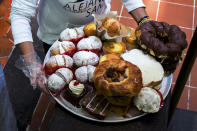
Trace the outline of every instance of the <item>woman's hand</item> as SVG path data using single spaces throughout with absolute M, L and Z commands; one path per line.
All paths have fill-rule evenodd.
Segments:
M 34 50 L 34 48 L 32 42 L 22 42 L 24 43 L 20 43 L 18 46 L 23 54 L 16 62 L 15 64 L 17 68 L 21 69 L 24 73 L 30 80 L 31 85 L 35 88 L 36 87 L 38 86 L 43 91 L 48 94 L 49 93 L 47 89 L 46 90 L 47 84 L 47 79 L 41 63 L 41 61 Z

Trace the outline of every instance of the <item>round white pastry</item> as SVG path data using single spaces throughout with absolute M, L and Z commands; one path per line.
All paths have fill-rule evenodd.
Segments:
M 85 49 L 96 49 L 100 50 L 102 47 L 102 43 L 100 39 L 98 37 L 94 36 L 90 36 L 87 38 L 85 38 L 79 41 L 77 45 L 78 50 Z
M 87 66 L 81 66 L 83 67 L 79 67 L 79 68 L 75 70 L 75 74 L 76 78 L 79 82 L 83 82 L 83 83 L 87 82 L 88 79 Z
M 153 113 L 158 112 L 160 108 L 161 98 L 159 94 L 158 94 L 156 90 L 153 89 L 148 87 L 143 87 L 145 88 L 142 88 L 139 94 L 134 99 L 134 103 L 138 109 L 148 113 Z
M 78 68 L 75 72 L 76 79 L 81 82 L 93 82 L 93 79 L 95 68 L 97 68 L 91 65 L 87 65 L 89 66 L 83 66 Z
M 78 37 L 78 38 L 86 36 L 85 35 L 85 34 L 83 30 L 84 27 L 80 27 L 76 28 L 73 28 L 76 30 Z
M 64 30 L 60 33 L 60 39 L 63 41 L 67 41 L 72 39 L 76 39 L 77 37 L 77 33 L 75 29 L 70 29 L 68 28 Z
M 55 73 L 51 75 L 50 75 L 48 79 L 48 88 L 54 92 L 57 92 L 58 91 L 66 85 L 66 82 L 60 77 L 56 74 Z
M 67 83 L 65 84 L 69 84 L 69 83 L 73 78 L 73 74 L 71 70 L 67 68 L 61 68 L 59 69 L 54 73 L 58 75 L 63 79 L 65 79 L 63 80 Z
M 62 66 L 65 65 L 67 67 L 71 68 L 73 64 L 73 60 L 70 56 L 66 55 L 56 55 L 51 57 L 54 57 L 54 62 L 56 62 L 58 66 Z
M 138 49 L 133 49 L 128 52 L 121 55 L 122 58 L 127 61 L 135 65 L 140 69 L 142 73 L 143 85 L 144 87 L 155 86 L 161 83 L 162 80 L 164 76 L 164 70 L 161 64 L 158 62 L 151 56 L 147 54 L 144 54 L 143 51 L 142 51 Z
M 67 41 L 63 41 L 61 42 L 57 40 L 57 41 L 54 42 L 54 46 L 52 47 L 51 52 L 53 52 L 53 50 L 58 50 L 60 54 L 66 53 L 65 52 L 70 50 L 75 49 L 75 44 L 74 46 L 73 42 Z
M 75 86 L 75 82 L 78 82 L 76 80 L 72 80 L 69 85 L 69 88 L 73 94 L 78 95 L 79 95 L 83 92 L 84 88 L 84 84 L 79 83 L 76 85 Z
M 94 65 L 96 65 L 98 63 L 99 59 L 99 58 L 95 53 L 87 51 L 80 51 L 76 53 L 75 53 L 73 57 L 73 60 L 76 65 L 79 66 Z
M 53 91 L 56 92 L 60 90 L 62 88 L 67 84 L 69 84 L 69 83 L 73 78 L 73 74 L 71 70 L 67 68 L 61 68 L 56 71 L 56 72 L 49 76 L 48 81 L 48 88 Z

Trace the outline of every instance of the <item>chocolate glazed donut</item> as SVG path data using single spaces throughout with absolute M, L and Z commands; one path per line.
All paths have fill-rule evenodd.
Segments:
M 170 25 L 164 22 L 149 21 L 141 25 L 136 31 L 137 42 L 139 46 L 144 52 L 144 53 L 149 54 L 156 58 L 156 60 L 160 62 L 162 65 L 164 69 L 166 74 L 173 73 L 176 68 L 177 65 L 182 58 L 182 53 L 183 51 L 187 46 L 186 36 L 184 32 L 180 30 L 179 26 L 174 25 Z

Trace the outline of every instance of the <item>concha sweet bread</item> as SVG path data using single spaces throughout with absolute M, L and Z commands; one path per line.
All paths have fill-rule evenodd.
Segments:
M 164 22 L 149 21 L 141 25 L 136 31 L 136 35 L 138 43 L 141 48 L 144 52 L 149 54 L 156 58 L 159 62 L 163 65 L 164 69 L 167 73 L 168 74 L 174 71 L 175 70 L 177 65 L 182 58 L 181 56 L 182 52 L 187 46 L 186 36 L 184 32 L 180 30 L 180 28 L 178 26 L 174 25 L 170 25 Z
M 94 74 L 94 82 L 97 93 L 103 95 L 108 99 L 110 103 L 115 104 L 113 105 L 125 106 L 129 103 L 132 97 L 137 95 L 140 91 L 142 87 L 142 75 L 140 69 L 136 66 L 126 61 L 122 60 L 112 59 L 113 60 L 108 60 L 101 63 L 96 67 Z M 122 100 L 123 98 L 125 101 L 125 102 Z
M 77 49 L 79 50 L 88 49 L 95 49 L 100 50 L 102 47 L 102 43 L 100 39 L 98 37 L 94 36 L 90 36 L 87 38 L 85 38 L 79 41 L 77 45 Z
M 73 60 L 70 56 L 64 55 L 57 55 L 50 57 L 50 59 L 46 62 L 45 67 L 45 72 L 46 70 L 47 74 L 51 74 L 55 72 L 58 68 L 65 67 L 71 68 L 73 64 Z
M 151 56 L 147 54 L 144 54 L 141 50 L 137 49 L 133 49 L 128 52 L 121 55 L 122 58 L 127 61 L 135 65 L 140 69 L 142 73 L 143 85 L 145 87 L 153 87 L 161 83 L 162 80 L 164 76 L 164 70 L 161 64 L 157 61 Z
M 124 43 L 122 42 L 105 42 L 104 41 L 103 45 L 102 49 L 103 47 L 103 52 L 106 54 L 111 54 L 112 53 L 120 55 L 121 54 L 125 52 L 126 51 L 126 47 Z
M 59 92 L 60 90 L 64 88 L 68 83 L 69 85 L 69 83 L 73 78 L 73 74 L 71 70 L 67 68 L 61 68 L 59 69 L 53 74 L 49 76 L 48 81 L 48 88 L 55 93 Z
M 57 41 L 53 44 L 55 44 L 55 47 L 54 45 L 50 51 L 51 55 L 52 56 L 60 54 L 65 54 L 71 56 L 76 52 L 76 48 L 74 44 L 72 42 L 68 41 L 64 41 L 60 42 L 61 41 Z
M 120 57 L 118 55 L 114 54 L 107 54 L 103 56 L 102 56 L 99 61 L 99 63 L 103 62 L 103 61 L 115 59 L 120 59 Z
M 96 27 L 96 23 L 92 22 L 88 24 L 84 27 L 84 32 L 86 36 L 96 36 L 97 32 Z
M 75 53 L 73 57 L 74 63 L 76 66 L 80 67 L 80 66 L 95 65 L 98 63 L 99 59 L 99 58 L 95 53 L 88 51 L 80 51 L 76 53 Z

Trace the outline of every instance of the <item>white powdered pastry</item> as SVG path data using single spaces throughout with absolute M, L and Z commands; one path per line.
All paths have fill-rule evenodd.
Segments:
M 53 91 L 56 92 L 58 91 L 66 85 L 66 82 L 60 77 L 58 75 L 54 73 L 55 74 L 50 75 L 48 79 L 48 88 Z
M 144 54 L 141 50 L 137 49 L 133 49 L 128 52 L 121 55 L 122 58 L 127 61 L 137 66 L 141 71 L 142 72 L 143 86 L 153 86 L 152 83 L 157 83 L 159 84 L 162 80 L 164 76 L 164 70 L 161 64 L 158 62 L 151 56 L 147 54 Z
M 80 51 L 76 53 L 75 53 L 73 57 L 73 60 L 75 64 L 79 67 L 80 66 L 92 65 L 96 65 L 98 63 L 99 59 L 99 58 L 95 53 L 87 51 Z
M 85 49 L 99 49 L 99 51 L 102 47 L 102 43 L 100 39 L 98 37 L 94 36 L 90 36 L 87 38 L 85 38 L 79 41 L 77 45 L 78 50 Z
M 62 68 L 58 69 L 55 73 L 63 78 L 66 83 L 66 84 L 70 84 L 69 83 L 73 78 L 73 74 L 71 70 L 67 68 Z
M 83 66 L 78 68 L 75 72 L 76 79 L 81 82 L 93 82 L 93 79 L 95 68 L 97 68 L 91 65 L 87 65 L 89 66 Z
M 79 38 L 85 36 L 83 29 L 83 27 L 78 27 L 80 28 L 76 28 L 70 29 L 68 28 L 64 30 L 60 33 L 60 39 L 64 41 L 70 41 L 68 40 Z
M 70 29 L 68 28 L 64 30 L 60 33 L 60 39 L 64 41 L 67 41 L 72 39 L 76 39 L 77 37 L 77 33 L 75 29 Z
M 93 82 L 94 76 L 94 72 L 96 68 L 97 67 L 91 66 L 93 65 L 89 65 L 87 66 L 87 70 L 88 78 L 89 82 Z
M 84 88 L 84 84 L 79 83 L 76 85 L 75 86 L 75 82 L 78 82 L 76 80 L 72 80 L 69 85 L 69 88 L 73 94 L 78 95 L 79 95 L 83 92 Z
M 62 88 L 67 84 L 69 84 L 69 83 L 73 78 L 73 74 L 71 70 L 67 68 L 61 68 L 56 71 L 56 72 L 49 76 L 48 81 L 48 88 L 53 91 L 56 92 Z
M 51 57 L 54 57 L 55 61 L 56 62 L 58 66 L 62 66 L 65 65 L 67 67 L 71 68 L 73 64 L 73 60 L 70 56 L 66 55 L 56 55 Z
M 134 103 L 138 109 L 148 113 L 153 113 L 158 112 L 160 108 L 161 98 L 159 94 L 154 89 L 147 87 L 143 87 L 145 88 L 142 88 L 139 94 L 134 99 Z
M 79 82 L 83 82 L 84 83 L 88 81 L 88 75 L 87 70 L 87 66 L 81 66 L 83 67 L 79 67 L 79 68 L 75 70 L 75 74 L 76 78 Z
M 86 36 L 85 35 L 85 34 L 83 30 L 84 27 L 80 27 L 76 28 L 73 28 L 76 30 L 78 37 L 78 38 Z
M 61 54 L 65 53 L 65 52 L 70 50 L 75 49 L 75 44 L 74 46 L 73 42 L 67 41 L 63 41 L 61 42 L 57 40 L 57 41 L 54 42 L 54 46 L 52 47 L 51 51 L 55 50 L 59 50 L 60 55 Z

